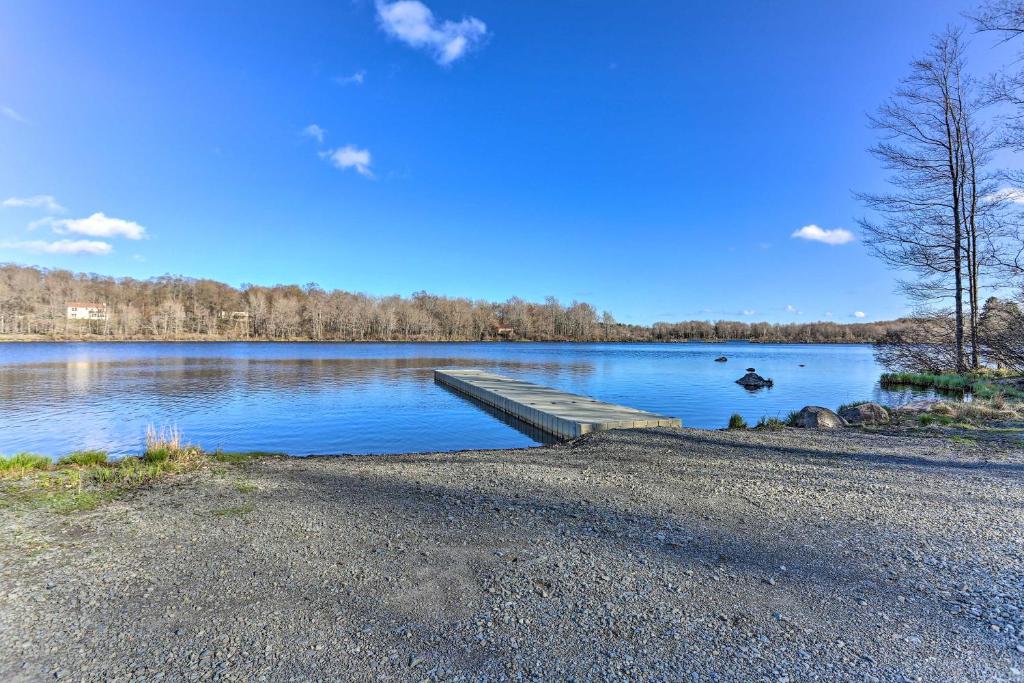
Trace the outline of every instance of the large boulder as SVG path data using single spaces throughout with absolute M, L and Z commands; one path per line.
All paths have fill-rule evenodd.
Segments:
M 806 406 L 795 416 L 794 425 L 801 428 L 814 429 L 834 429 L 848 427 L 847 421 L 834 412 L 826 408 L 817 406 Z
M 871 425 L 886 424 L 891 420 L 888 411 L 882 406 L 876 403 L 870 402 L 865 403 L 843 407 L 839 412 L 839 416 L 846 420 L 849 424 L 858 425 Z
M 727 362 L 728 358 L 725 356 L 720 356 L 715 359 L 715 362 Z
M 773 386 L 773 381 L 762 377 L 755 372 L 750 371 L 735 382 L 748 389 L 756 389 Z

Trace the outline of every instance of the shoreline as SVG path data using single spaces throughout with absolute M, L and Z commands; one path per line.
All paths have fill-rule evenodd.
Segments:
M 16 339 L 0 336 L 0 344 L 37 343 L 65 344 L 70 343 L 122 343 L 129 344 L 142 343 L 165 344 L 197 343 L 310 344 L 406 344 L 414 345 L 423 344 L 507 344 L 514 345 L 547 344 L 582 345 L 605 344 L 628 345 L 638 344 L 659 345 L 697 344 L 722 345 L 750 344 L 755 345 L 791 345 L 806 346 L 817 345 L 840 346 L 862 346 L 874 344 L 870 341 L 859 342 L 841 341 L 776 341 L 737 339 L 699 340 L 599 340 L 585 341 L 563 340 L 499 340 L 495 339 L 481 340 L 339 340 L 287 339 L 217 338 L 200 337 L 183 339 L 159 339 L 145 338 L 115 339 L 100 337 L 56 339 L 46 336 L 20 338 Z
M 13 645 L 0 653 L 0 677 L 7 679 L 144 677 L 191 678 L 214 669 L 223 678 L 370 680 L 530 679 L 745 680 L 757 679 L 1012 680 L 1024 661 L 1024 446 L 1003 441 L 971 445 L 925 435 L 892 435 L 852 430 L 727 431 L 659 428 L 602 432 L 555 445 L 516 449 L 361 456 L 266 457 L 216 464 L 144 487 L 90 511 L 70 515 L 0 506 L 0 583 L 0 636 Z

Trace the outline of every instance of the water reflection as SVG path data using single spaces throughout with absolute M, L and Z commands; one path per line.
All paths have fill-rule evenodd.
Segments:
M 553 444 L 561 442 L 555 436 L 492 406 L 466 394 L 456 391 L 450 387 L 435 381 L 436 386 L 447 393 L 485 413 L 491 417 L 512 428 L 539 444 Z
M 398 452 L 529 446 L 547 438 L 529 426 L 516 425 L 433 383 L 435 368 L 472 367 L 679 418 L 688 426 L 722 427 L 733 412 L 754 423 L 762 416 L 782 416 L 807 404 L 830 406 L 870 398 L 889 404 L 915 399 L 921 393 L 888 391 L 877 386 L 880 370 L 867 346 L 714 344 L 243 344 L 98 343 L 94 344 L 7 344 L 0 346 L 0 453 L 29 450 L 57 455 L 81 448 L 103 448 L 120 455 L 139 451 L 147 425 L 179 426 L 190 440 L 208 448 L 281 451 L 297 454 Z M 772 390 L 749 393 L 734 382 L 749 365 L 776 382 Z M 729 363 L 713 362 L 724 353 Z
M 511 373 L 531 372 L 555 380 L 564 376 L 579 378 L 592 374 L 595 366 L 588 362 L 567 363 L 505 360 L 482 361 L 477 358 L 283 358 L 164 358 L 121 361 L 93 361 L 78 360 L 62 363 L 34 363 L 0 366 L 0 410 L 26 410 L 85 397 L 98 398 L 122 396 L 127 390 L 143 393 L 151 400 L 161 397 L 174 400 L 184 397 L 199 398 L 233 393 L 332 392 L 342 389 L 353 391 L 372 391 L 384 384 L 400 381 L 423 385 L 432 384 L 433 369 L 447 367 L 484 367 Z

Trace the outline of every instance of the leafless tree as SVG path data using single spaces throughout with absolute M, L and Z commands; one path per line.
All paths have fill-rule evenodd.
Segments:
M 978 293 L 984 277 L 989 229 L 1001 199 L 986 165 L 989 160 L 989 135 L 977 114 L 982 105 L 976 82 L 965 72 L 965 44 L 960 30 L 952 28 L 934 38 L 929 53 L 911 64 L 911 71 L 892 96 L 870 120 L 882 138 L 870 151 L 890 173 L 888 192 L 857 194 L 873 215 L 859 221 L 868 245 L 887 263 L 914 274 L 914 278 L 902 281 L 900 288 L 921 306 L 951 306 L 953 313 L 953 369 L 959 372 L 966 370 L 965 329 L 971 335 L 971 366 L 980 364 L 976 331 Z M 964 311 L 965 292 L 968 299 L 968 312 Z
M 1021 66 L 1020 58 L 1024 58 L 1024 46 L 1019 53 L 1016 68 L 1006 69 L 994 74 L 987 85 L 987 93 L 992 101 L 1010 105 L 1003 118 L 1003 136 L 1006 143 L 1019 151 L 1024 150 L 1024 70 Z M 982 4 L 977 11 L 969 15 L 973 21 L 977 31 L 996 34 L 1000 42 L 1004 43 L 1013 41 L 1024 33 L 1024 0 L 991 0 Z
M 552 341 L 666 341 L 745 339 L 760 341 L 839 342 L 873 342 L 887 331 L 903 329 L 910 323 L 903 321 L 841 325 L 830 321 L 787 324 L 691 321 L 644 326 L 618 323 L 609 311 L 599 318 L 592 304 L 575 301 L 566 307 L 550 296 L 543 304 L 514 298 L 501 303 L 446 297 L 417 291 L 412 297 L 389 296 L 381 297 L 342 291 L 326 291 L 315 285 L 243 286 L 240 290 L 216 281 L 167 276 L 142 281 L 0 263 L 0 335 L 39 335 L 57 339 L 106 337 L 124 339 L 279 339 L 413 341 L 518 339 Z M 107 304 L 107 317 L 97 321 L 68 321 L 66 315 L 67 301 L 85 301 Z
M 914 324 L 888 331 L 875 342 L 875 355 L 880 364 L 893 371 L 930 372 L 939 373 L 954 367 L 958 359 L 955 341 L 956 328 L 953 313 L 948 311 L 930 311 L 920 313 L 913 317 Z
M 996 35 L 999 43 L 1017 43 L 1019 47 L 1012 64 L 993 74 L 986 85 L 986 94 L 991 102 L 1002 106 L 998 118 L 1000 125 L 1000 142 L 1016 152 L 1024 152 L 1024 38 L 1024 0 L 988 0 L 971 16 L 977 31 Z M 1024 232 L 1018 223 L 1007 228 L 1006 236 L 1012 238 L 1004 240 L 998 254 L 998 262 L 1007 274 L 1020 280 L 1024 278 Z M 1020 185 L 1024 184 L 1024 170 L 1017 168 L 1004 171 L 1007 181 L 1019 186 L 1008 191 L 1015 193 L 1020 192 Z

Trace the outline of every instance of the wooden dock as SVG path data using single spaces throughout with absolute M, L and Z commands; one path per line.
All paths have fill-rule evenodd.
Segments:
M 587 397 L 568 393 L 552 388 L 472 369 L 434 370 L 435 381 L 453 389 L 560 438 L 574 438 L 583 434 L 611 429 L 659 427 L 681 427 L 680 420 L 627 407 L 603 402 Z

